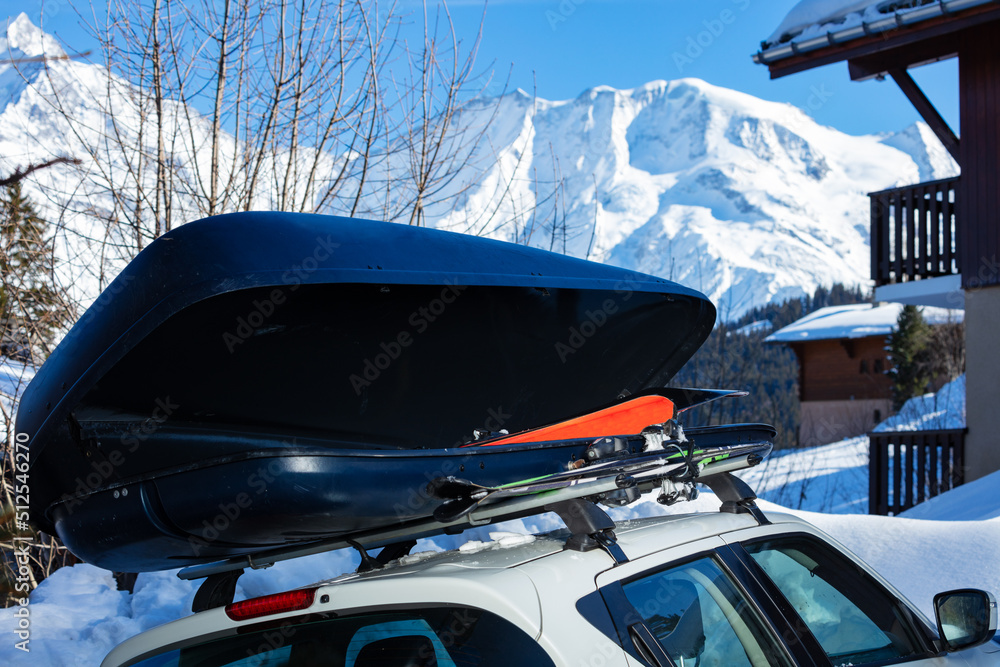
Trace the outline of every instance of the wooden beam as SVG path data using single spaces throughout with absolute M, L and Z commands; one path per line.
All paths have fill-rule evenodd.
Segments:
M 882 76 L 894 69 L 908 69 L 957 57 L 962 33 L 948 33 L 911 44 L 855 57 L 848 60 L 849 75 L 852 81 L 863 81 Z
M 946 122 L 905 69 L 893 69 L 889 73 L 906 96 L 934 132 L 945 147 L 956 161 L 960 161 L 959 140 Z

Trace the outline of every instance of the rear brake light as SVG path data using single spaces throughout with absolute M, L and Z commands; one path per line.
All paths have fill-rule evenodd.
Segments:
M 316 588 L 311 588 L 286 592 L 245 600 L 227 605 L 225 611 L 228 617 L 236 622 L 260 617 L 305 609 L 313 604 Z

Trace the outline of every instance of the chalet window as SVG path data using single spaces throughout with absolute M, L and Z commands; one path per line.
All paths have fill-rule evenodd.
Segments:
M 867 374 L 868 372 L 868 365 L 867 360 L 861 360 L 860 363 L 860 374 Z
M 882 359 L 875 359 L 874 362 L 874 372 L 880 374 L 884 372 L 884 365 Z

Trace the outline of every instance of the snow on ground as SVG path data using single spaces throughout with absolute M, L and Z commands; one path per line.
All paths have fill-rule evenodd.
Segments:
M 932 600 L 935 593 L 958 588 L 981 588 L 1000 595 L 1000 509 L 1000 472 L 966 484 L 895 517 L 867 516 L 867 438 L 863 436 L 811 449 L 777 452 L 757 468 L 739 474 L 757 491 L 763 510 L 793 513 L 816 525 L 870 564 L 928 617 L 933 617 Z M 162 623 L 188 615 L 197 584 L 179 580 L 174 571 L 139 574 L 134 595 L 117 590 L 111 573 L 86 564 L 60 569 L 31 595 L 31 655 L 15 650 L 13 640 L 0 644 L 0 665 L 90 666 L 99 664 L 105 654 L 124 639 Z M 236 599 L 258 596 L 311 584 L 357 568 L 359 558 L 352 550 L 346 550 L 280 563 L 269 569 L 249 571 L 239 581 Z M 413 553 L 456 549 L 471 542 L 482 542 L 475 548 L 499 548 L 514 535 L 549 531 L 563 527 L 556 516 L 548 514 L 420 541 Z M 707 490 L 697 500 L 667 508 L 656 503 L 652 493 L 630 506 L 609 510 L 616 520 L 695 511 L 716 512 L 720 502 Z M 946 396 L 965 392 L 962 377 L 936 394 L 913 399 L 914 406 L 925 408 Z M 0 636 L 15 638 L 16 620 L 11 609 L 0 611 Z M 907 421 L 905 416 L 892 422 L 892 429 L 905 430 L 919 419 Z M 938 410 L 942 419 L 949 419 L 949 410 Z M 948 401 L 954 412 L 958 402 Z
M 759 320 L 753 322 L 733 331 L 727 332 L 726 336 L 739 335 L 751 335 L 755 333 L 770 331 L 773 326 L 771 322 L 767 320 Z
M 1000 518 L 981 521 L 961 521 L 917 519 L 866 515 L 854 516 L 805 512 L 794 512 L 826 532 L 860 557 L 903 593 L 905 597 L 929 618 L 933 619 L 933 596 L 940 592 L 962 588 L 980 588 L 997 594 L 1000 590 L 1000 570 L 996 557 L 1000 550 Z M 974 502 L 989 502 L 991 496 L 996 496 L 996 479 L 990 484 L 980 485 L 975 496 Z M 776 508 L 762 501 L 765 511 Z
M 971 521 L 996 519 L 1000 518 L 1000 470 L 971 483 L 965 484 L 947 493 L 928 500 L 900 514 L 901 518 L 949 521 Z M 1000 595 L 1000 588 L 995 591 Z
M 0 357 L 0 437 L 6 437 L 7 430 L 7 424 L 11 417 L 17 400 L 35 374 L 35 368 L 4 357 Z
M 945 385 L 937 392 L 909 399 L 898 413 L 878 425 L 873 431 L 884 432 L 926 430 L 960 429 L 966 427 L 965 374 Z

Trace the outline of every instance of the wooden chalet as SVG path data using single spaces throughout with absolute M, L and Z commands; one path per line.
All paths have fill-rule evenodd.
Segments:
M 801 416 L 798 438 L 800 446 L 816 446 L 867 433 L 892 414 L 892 389 L 890 377 L 886 373 L 891 365 L 886 349 L 887 337 L 894 331 L 902 304 L 868 304 L 853 304 L 822 308 L 779 330 L 767 337 L 766 343 L 787 345 L 796 353 L 799 369 L 799 393 Z M 925 309 L 925 319 L 931 324 L 943 324 L 959 320 L 962 313 L 935 309 Z
M 949 474 L 958 481 L 975 479 L 1000 469 L 1000 411 L 994 407 L 1000 388 L 1000 358 L 995 344 L 1000 326 L 1000 47 L 1000 0 L 917 0 L 890 3 L 873 0 L 868 12 L 823 19 L 821 30 L 790 31 L 763 45 L 753 59 L 768 67 L 773 79 L 833 63 L 847 62 L 847 75 L 856 82 L 891 77 L 960 165 L 960 177 L 871 193 L 871 273 L 876 287 L 875 300 L 965 309 L 967 376 L 966 431 L 963 442 L 951 449 Z M 873 496 L 881 480 L 897 495 L 886 503 L 872 497 L 873 510 L 895 512 L 912 504 L 923 494 L 906 481 L 925 463 L 924 453 L 898 455 L 877 451 L 884 439 L 873 438 Z M 960 138 L 948 125 L 909 74 L 910 68 L 958 57 Z M 940 442 L 955 435 L 921 432 L 920 440 L 884 445 L 901 447 L 897 451 L 922 452 L 923 446 L 941 455 Z M 891 473 L 880 466 L 887 460 L 894 467 Z

